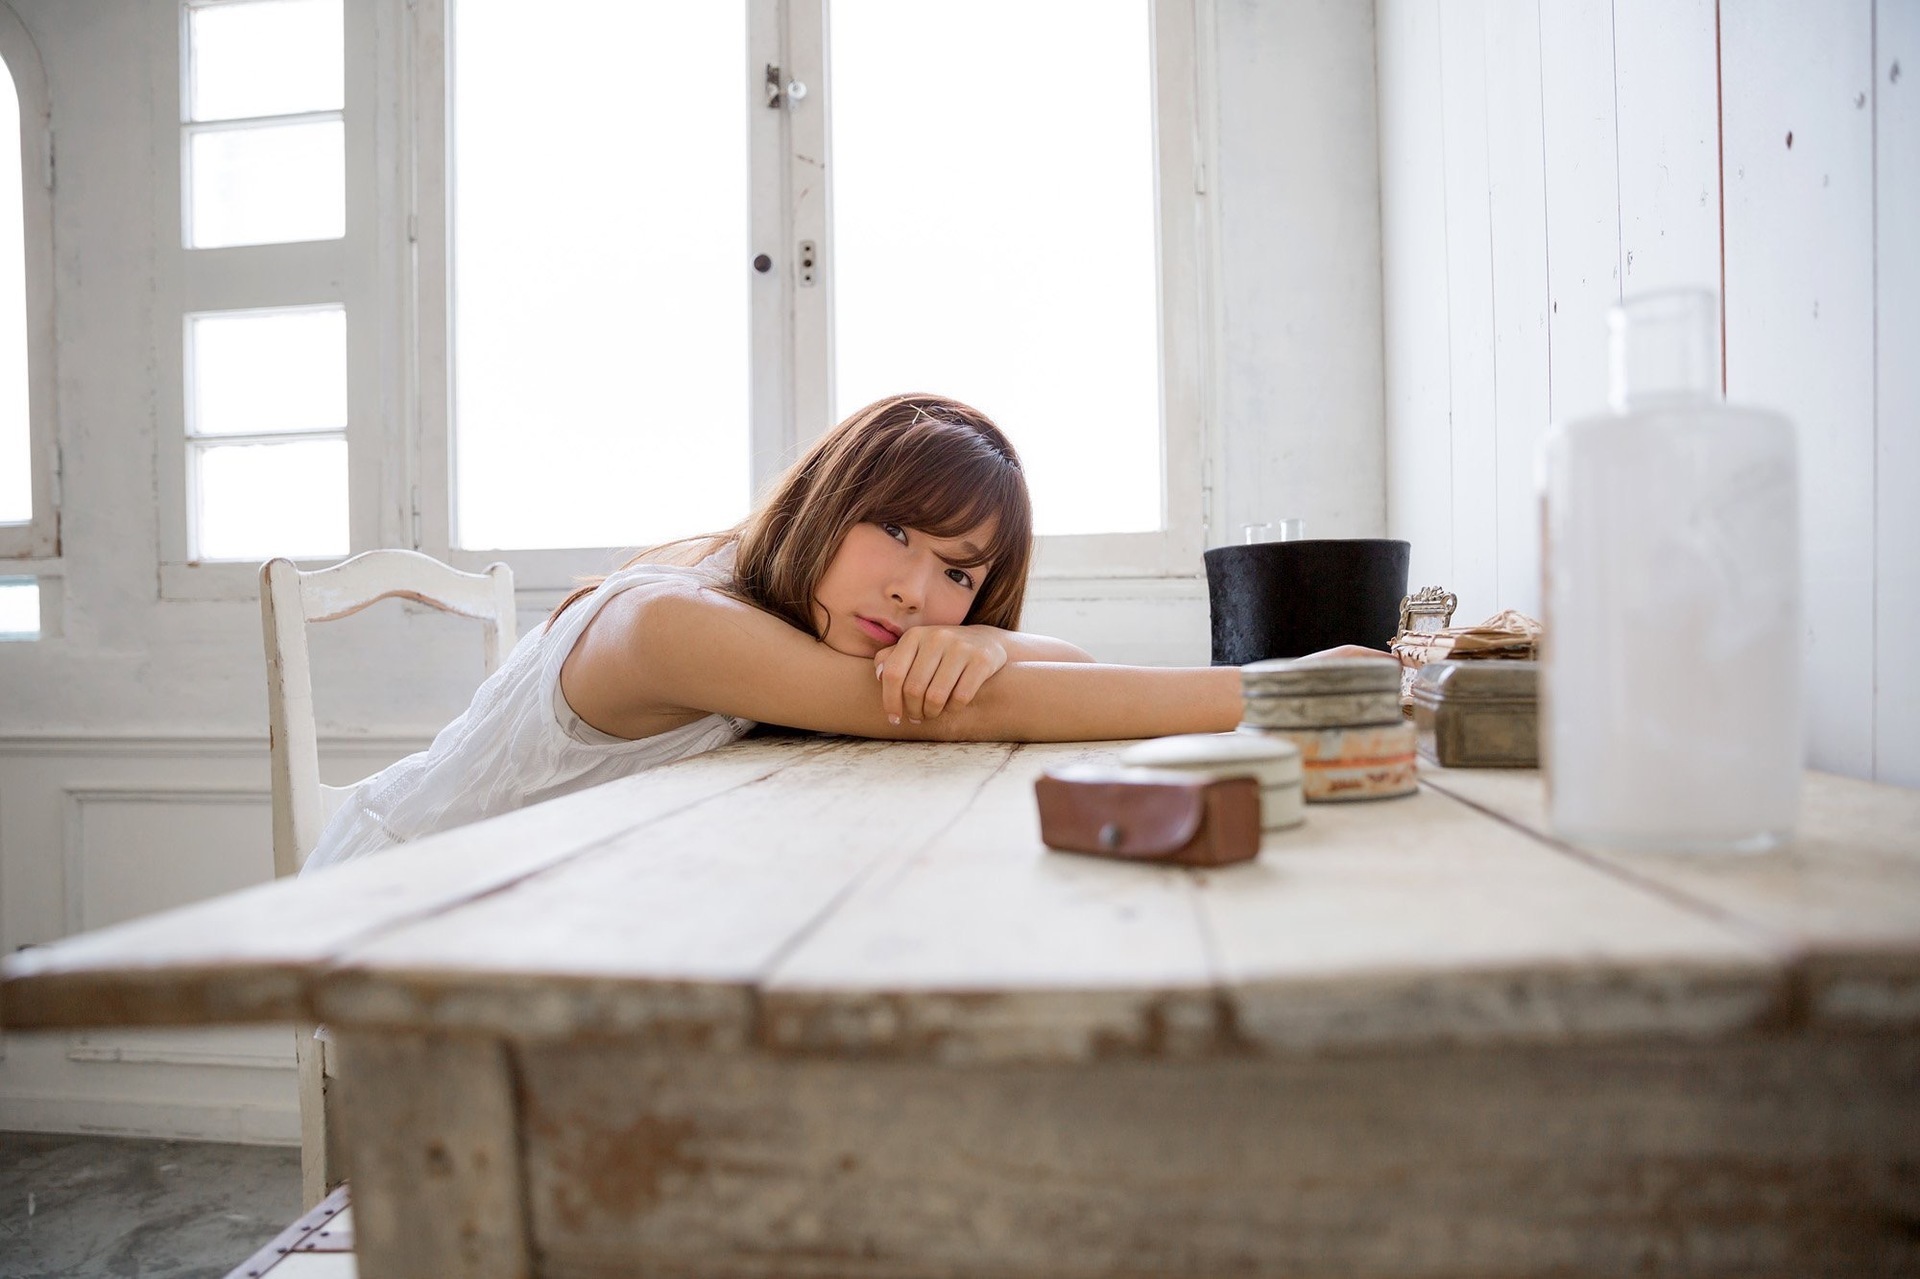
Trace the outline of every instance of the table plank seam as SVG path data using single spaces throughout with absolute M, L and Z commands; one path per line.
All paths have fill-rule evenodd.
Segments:
M 966 816 L 973 802 L 988 784 L 1005 772 L 1019 752 L 1020 743 L 1009 743 L 1003 757 L 976 785 L 965 803 L 959 807 L 950 819 L 936 828 L 906 851 L 885 851 L 878 854 L 843 884 L 827 903 L 769 954 L 761 975 L 749 989 L 753 1041 L 765 1045 L 772 1041 L 767 1029 L 763 991 L 789 957 L 817 933 L 851 897 L 887 864 L 904 864 L 936 842 Z
M 456 910 L 465 909 L 510 890 L 524 886 L 550 874 L 562 872 L 615 843 L 632 837 L 636 833 L 759 785 L 809 758 L 832 749 L 841 738 L 829 738 L 801 747 L 798 754 L 779 760 L 774 766 L 725 789 L 652 814 L 641 821 L 584 844 L 561 857 L 480 892 L 412 916 L 388 920 L 383 927 L 358 934 L 320 961 L 324 965 L 310 975 L 306 993 L 310 1005 L 315 1005 L 318 991 L 343 977 L 352 982 L 364 974 L 351 956 L 362 946 L 375 945 L 397 931 L 430 922 Z M 317 1019 L 323 1016 L 315 1006 L 310 1013 Z

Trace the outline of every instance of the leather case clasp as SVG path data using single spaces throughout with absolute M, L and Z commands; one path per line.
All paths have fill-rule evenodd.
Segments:
M 1191 866 L 1219 866 L 1252 859 L 1259 851 L 1261 814 L 1259 783 L 1250 776 L 1211 777 L 1187 772 L 1083 765 L 1048 772 L 1035 781 L 1043 843 L 1055 850 Z

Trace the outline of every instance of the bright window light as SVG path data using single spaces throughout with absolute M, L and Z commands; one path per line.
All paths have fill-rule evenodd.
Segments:
M 888 393 L 931 390 L 967 401 L 996 419 L 1020 451 L 1034 496 L 1037 532 L 1048 534 L 1136 533 L 1161 527 L 1161 439 L 1150 16 L 1146 0 L 972 0 L 968 4 L 833 0 L 831 19 L 836 396 L 839 416 Z
M 27 375 L 25 261 L 17 91 L 4 62 L 0 60 L 0 523 L 28 523 L 33 519 L 32 466 Z
M 347 423 L 346 322 L 344 308 L 336 306 L 194 316 L 189 319 L 189 435 L 212 435 L 344 429 Z
M 635 4 L 628 0 L 551 0 L 537 8 L 476 0 L 454 4 L 452 15 L 452 262 L 456 545 L 469 548 L 626 547 L 722 528 L 744 516 L 748 503 L 749 289 L 746 12 L 745 4 Z
M 199 129 L 188 134 L 188 245 L 194 249 L 341 238 L 345 233 L 344 124 L 338 119 Z
M 198 559 L 255 561 L 283 555 L 295 558 L 339 557 L 348 551 L 347 446 L 343 438 L 260 444 L 215 445 L 195 448 L 196 548 Z
M 31 578 L 0 578 L 0 641 L 38 639 L 40 634 L 40 603 L 38 582 Z
M 189 9 L 189 120 L 206 121 L 342 110 L 344 103 L 344 38 L 341 0 L 259 0 L 251 3 L 227 3 Z

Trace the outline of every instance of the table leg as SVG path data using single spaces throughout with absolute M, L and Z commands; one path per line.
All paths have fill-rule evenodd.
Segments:
M 500 1040 L 480 1036 L 336 1029 L 341 1049 L 341 1118 L 349 1151 L 360 1279 L 415 1279 L 419 1276 L 460 1276 L 464 1279 L 530 1279 L 534 1272 L 526 1227 L 516 1133 L 517 1109 L 509 1056 Z

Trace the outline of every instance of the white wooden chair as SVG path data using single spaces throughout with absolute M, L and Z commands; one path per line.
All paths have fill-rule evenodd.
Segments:
M 328 568 L 303 573 L 284 557 L 266 562 L 259 571 L 270 719 L 274 865 L 277 878 L 297 874 L 325 826 L 351 789 L 321 785 L 306 627 L 346 617 L 382 600 L 399 596 L 484 623 L 486 672 L 493 673 L 517 639 L 512 574 L 509 566 L 496 562 L 480 573 L 466 573 L 414 551 L 392 549 L 369 551 Z M 328 1147 L 325 1113 L 329 1074 L 323 1041 L 314 1039 L 310 1026 L 296 1031 L 302 1142 L 303 1195 L 305 1208 L 312 1209 L 343 1179 Z

